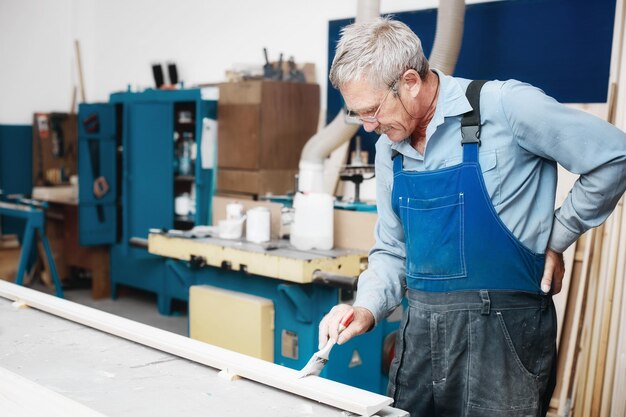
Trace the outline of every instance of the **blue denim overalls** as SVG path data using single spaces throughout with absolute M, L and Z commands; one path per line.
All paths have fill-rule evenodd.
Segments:
M 402 154 L 393 154 L 394 180 L 391 205 L 403 224 L 406 248 L 406 277 L 409 308 L 403 319 L 398 337 L 395 357 L 391 367 L 389 393 L 394 399 L 396 407 L 409 411 L 412 417 L 441 416 L 520 417 L 545 415 L 554 384 L 556 317 L 551 297 L 540 292 L 545 256 L 534 253 L 520 243 L 501 221 L 487 193 L 478 159 L 480 140 L 480 90 L 484 82 L 473 81 L 468 87 L 466 94 L 474 110 L 465 114 L 461 121 L 463 162 L 458 165 L 432 171 L 404 171 Z

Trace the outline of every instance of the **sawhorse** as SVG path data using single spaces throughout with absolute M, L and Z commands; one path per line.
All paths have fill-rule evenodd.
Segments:
M 18 218 L 23 218 L 26 222 L 18 268 L 15 282 L 19 285 L 23 285 L 24 277 L 29 258 L 31 251 L 31 246 L 36 240 L 36 234 L 38 232 L 43 245 L 48 262 L 50 273 L 54 283 L 56 296 L 63 298 L 63 289 L 58 275 L 48 239 L 45 233 L 45 214 L 44 210 L 48 205 L 30 200 L 18 200 L 18 203 L 6 202 L 0 201 L 0 215 L 3 215 Z

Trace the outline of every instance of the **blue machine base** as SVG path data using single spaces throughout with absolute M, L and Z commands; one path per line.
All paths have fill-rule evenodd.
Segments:
M 120 245 L 113 245 L 110 251 L 110 269 L 111 297 L 116 300 L 118 293 L 118 286 L 123 285 L 155 293 L 157 297 L 157 306 L 160 314 L 167 315 L 171 314 L 171 297 L 168 296 L 165 284 L 165 263 L 162 257 L 150 254 L 143 249 L 136 248 Z

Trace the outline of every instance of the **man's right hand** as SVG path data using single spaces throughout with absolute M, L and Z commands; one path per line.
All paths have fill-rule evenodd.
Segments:
M 339 304 L 332 308 L 330 312 L 324 317 L 320 323 L 319 330 L 319 350 L 327 343 L 329 338 L 336 340 L 340 345 L 348 341 L 353 337 L 364 333 L 371 329 L 375 323 L 373 314 L 367 309 L 363 307 L 355 307 L 345 304 Z M 338 332 L 341 320 L 350 310 L 354 310 L 354 318 L 348 327 L 339 335 Z

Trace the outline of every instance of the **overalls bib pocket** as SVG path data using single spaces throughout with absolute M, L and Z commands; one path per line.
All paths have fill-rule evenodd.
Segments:
M 405 240 L 407 251 L 407 276 L 420 279 L 445 279 L 462 278 L 467 276 L 464 249 L 464 197 L 463 192 L 451 195 L 430 199 L 419 199 L 407 197 L 400 197 L 399 207 L 405 234 Z

